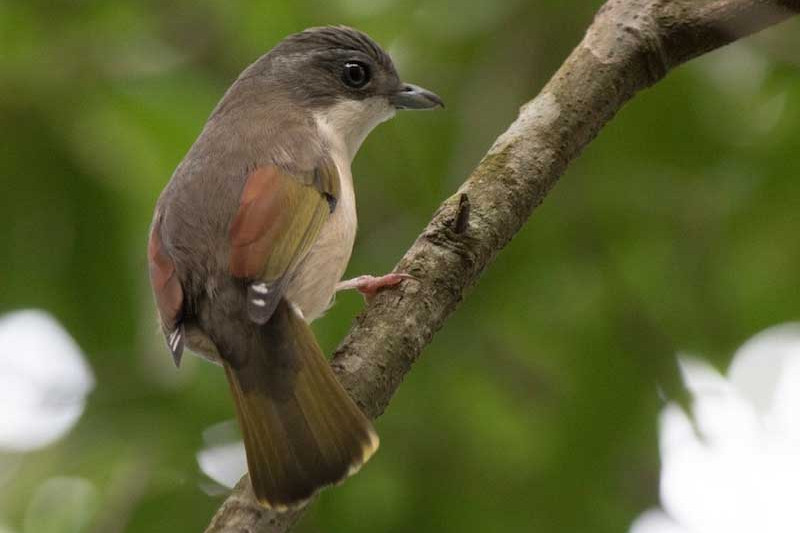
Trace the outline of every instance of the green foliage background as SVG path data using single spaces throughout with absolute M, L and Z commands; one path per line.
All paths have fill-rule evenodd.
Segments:
M 800 25 L 791 22 L 681 68 L 625 108 L 570 169 L 528 225 L 495 262 L 416 365 L 378 425 L 382 450 L 358 476 L 322 496 L 297 531 L 465 531 L 620 532 L 643 510 L 657 503 L 659 387 L 669 391 L 676 351 L 703 354 L 724 368 L 735 346 L 764 327 L 798 317 L 800 195 L 796 192 L 800 157 Z M 404 114 L 373 132 L 354 163 L 361 227 L 349 275 L 387 272 L 411 244 L 440 201 L 455 190 L 527 99 L 533 96 L 581 38 L 600 1 L 302 0 L 293 2 L 0 0 L 0 311 L 37 306 L 56 314 L 87 353 L 98 382 L 79 425 L 59 444 L 12 460 L 16 467 L 0 480 L 0 523 L 18 532 L 42 506 L 31 502 L 37 487 L 53 476 L 80 476 L 86 519 L 61 522 L 52 531 L 200 532 L 223 497 L 206 495 L 195 457 L 206 427 L 234 416 L 222 371 L 191 357 L 176 371 L 156 330 L 146 271 L 146 234 L 156 196 L 198 133 L 214 104 L 241 69 L 287 34 L 312 25 L 343 23 L 362 28 L 390 49 L 404 78 L 437 91 L 449 105 L 444 112 Z M 348 293 L 314 328 L 329 353 L 347 331 L 362 302 Z

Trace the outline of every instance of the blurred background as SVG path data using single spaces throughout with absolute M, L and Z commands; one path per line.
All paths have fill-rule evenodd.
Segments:
M 0 1 L 0 314 L 0 503 L 0 531 L 20 533 L 201 531 L 226 493 L 199 468 L 198 453 L 228 427 L 234 412 L 222 371 L 190 356 L 175 370 L 157 326 L 148 283 L 145 250 L 154 201 L 226 88 L 242 69 L 286 35 L 312 25 L 349 24 L 366 31 L 390 51 L 403 78 L 438 92 L 449 105 L 444 112 L 400 114 L 369 136 L 354 164 L 361 227 L 348 275 L 388 272 L 415 239 L 441 200 L 453 192 L 527 100 L 533 97 L 581 38 L 600 0 L 461 1 L 449 0 L 147 1 Z M 629 104 L 572 165 L 527 226 L 500 255 L 422 356 L 377 424 L 382 449 L 359 475 L 321 496 L 296 531 L 466 531 L 620 532 L 659 498 L 657 419 L 677 351 L 696 353 L 725 369 L 737 345 L 767 326 L 798 318 L 800 195 L 800 21 L 791 21 L 682 67 Z M 358 294 L 344 294 L 314 329 L 328 354 L 335 348 L 364 304 Z

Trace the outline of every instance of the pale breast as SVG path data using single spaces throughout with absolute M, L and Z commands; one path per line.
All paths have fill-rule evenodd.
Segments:
M 352 180 L 348 161 L 344 161 L 340 158 L 334 157 L 339 172 L 341 183 L 341 194 L 334 211 L 321 230 L 317 240 L 295 273 L 287 289 L 286 295 L 289 300 L 300 308 L 309 323 L 320 316 L 327 310 L 334 296 L 336 284 L 343 276 L 351 255 L 355 239 L 357 224 L 356 206 Z
M 385 97 L 373 97 L 358 101 L 344 100 L 319 113 L 314 117 L 321 138 L 325 140 L 329 153 L 337 167 L 340 179 L 341 195 L 335 210 L 322 229 L 317 241 L 301 264 L 289 285 L 286 293 L 288 300 L 299 307 L 308 322 L 320 317 L 329 306 L 335 293 L 335 286 L 345 272 L 354 244 L 357 222 L 355 199 L 350 164 L 367 134 L 378 124 L 392 117 L 396 111 Z

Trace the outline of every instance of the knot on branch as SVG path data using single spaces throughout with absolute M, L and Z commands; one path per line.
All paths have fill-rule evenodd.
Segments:
M 609 0 L 597 14 L 583 41 L 583 45 L 600 63 L 607 64 L 620 62 L 629 63 L 640 63 L 648 78 L 647 85 L 652 85 L 664 77 L 669 70 L 669 61 L 662 38 L 662 28 L 660 22 L 660 14 L 663 10 L 663 0 Z

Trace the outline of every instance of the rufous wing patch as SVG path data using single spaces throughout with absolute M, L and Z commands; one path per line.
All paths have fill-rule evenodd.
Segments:
M 183 311 L 183 289 L 176 273 L 174 262 L 165 249 L 160 234 L 161 218 L 157 215 L 151 230 L 148 246 L 148 259 L 150 280 L 162 324 L 162 328 L 167 339 L 167 344 L 177 365 L 180 361 L 183 348 L 183 330 L 181 322 Z
M 279 233 L 285 213 L 281 206 L 284 194 L 282 183 L 284 179 L 275 166 L 259 167 L 249 175 L 242 193 L 239 208 L 231 225 L 229 234 L 231 243 L 230 270 L 233 276 L 243 278 L 258 278 L 263 272 L 264 266 L 270 254 L 273 241 L 279 237 Z

